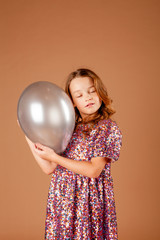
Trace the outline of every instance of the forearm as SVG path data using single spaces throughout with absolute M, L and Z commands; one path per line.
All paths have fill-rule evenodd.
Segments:
M 78 161 L 70 159 L 57 155 L 56 157 L 53 161 L 58 164 L 67 169 L 74 172 L 75 173 L 79 174 L 92 178 L 97 177 L 97 172 L 92 162 L 82 161 Z
M 86 161 L 74 160 L 67 158 L 61 156 L 55 153 L 53 149 L 49 148 L 38 143 L 36 146 L 35 153 L 36 151 L 37 155 L 43 159 L 53 162 L 75 173 L 79 174 L 92 178 L 97 178 L 101 173 L 105 165 L 108 161 L 108 159 L 104 157 L 95 157 L 91 158 L 91 161 Z

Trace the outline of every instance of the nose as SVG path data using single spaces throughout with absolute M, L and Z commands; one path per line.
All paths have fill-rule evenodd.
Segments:
M 92 99 L 92 97 L 88 92 L 87 94 L 86 92 L 85 101 L 88 101 Z

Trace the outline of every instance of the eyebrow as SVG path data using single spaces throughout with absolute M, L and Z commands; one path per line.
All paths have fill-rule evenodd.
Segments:
M 77 90 L 72 93 L 80 92 L 82 90 Z M 96 86 L 93 85 L 87 88 L 89 89 Z

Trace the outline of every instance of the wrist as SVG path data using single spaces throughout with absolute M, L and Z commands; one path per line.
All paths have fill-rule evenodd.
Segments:
M 54 155 L 53 153 L 52 160 L 52 161 L 58 164 L 59 162 L 59 160 L 61 156 L 56 153 Z

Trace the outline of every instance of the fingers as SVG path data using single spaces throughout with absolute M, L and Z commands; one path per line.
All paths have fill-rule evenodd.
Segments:
M 46 152 L 51 151 L 52 151 L 54 150 L 42 144 L 38 143 L 35 144 L 36 148 L 37 148 L 43 151 L 48 151 Z
M 30 144 L 34 144 L 26 135 L 25 136 L 26 141 Z
M 34 151 L 39 157 L 44 158 L 45 158 L 46 154 L 46 152 L 44 148 L 45 147 L 40 144 L 38 142 L 36 145 L 35 143 L 34 150 Z
M 35 145 L 36 149 L 40 150 L 42 150 L 40 151 L 45 150 L 46 147 L 39 143 L 36 143 Z
M 26 140 L 29 142 L 30 142 L 29 138 L 25 135 Z
M 25 138 L 31 150 L 34 151 L 36 148 L 35 144 L 26 136 L 25 137 Z
M 43 148 L 45 146 L 41 145 L 43 144 L 37 143 L 35 144 L 37 148 Z
M 17 123 L 20 128 L 20 124 L 18 119 L 17 118 Z

